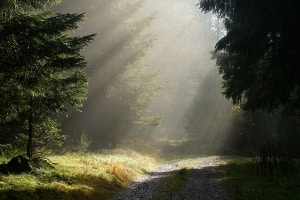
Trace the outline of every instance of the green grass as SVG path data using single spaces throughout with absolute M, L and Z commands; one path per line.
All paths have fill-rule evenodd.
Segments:
M 297 161 L 295 168 L 290 170 L 287 172 L 281 172 L 279 171 L 275 172 L 273 176 L 264 176 L 262 175 L 258 165 L 249 159 L 244 159 L 246 160 L 235 161 L 228 164 L 220 167 L 220 171 L 223 178 L 224 182 L 228 188 L 231 194 L 233 199 L 238 200 L 287 200 L 300 199 L 300 174 L 299 161 Z
M 150 170 L 156 165 L 155 160 L 149 156 L 145 156 L 133 151 L 120 149 L 103 153 L 99 154 L 75 154 L 71 153 L 63 155 L 46 157 L 54 163 L 56 169 L 39 169 L 35 168 L 30 174 L 10 175 L 0 175 L 0 200 L 11 199 L 33 200 L 37 199 L 50 200 L 67 200 L 80 199 L 91 200 L 95 199 L 99 200 L 103 199 L 107 199 L 120 190 L 125 187 L 136 177 Z M 5 158 L 0 158 L 0 162 L 7 161 Z

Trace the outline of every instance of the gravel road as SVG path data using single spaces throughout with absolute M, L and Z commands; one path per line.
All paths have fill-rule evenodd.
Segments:
M 186 159 L 168 162 L 161 165 L 154 171 L 141 177 L 137 180 L 125 190 L 116 195 L 112 200 L 183 200 L 229 200 L 228 196 L 221 181 L 218 177 L 216 171 L 217 167 L 224 164 L 228 161 L 229 158 L 217 156 L 209 156 L 207 157 L 201 157 L 193 159 Z M 168 188 L 168 177 L 183 168 L 187 169 L 189 172 L 188 178 L 184 182 L 184 184 L 175 190 L 169 190 L 164 188 Z

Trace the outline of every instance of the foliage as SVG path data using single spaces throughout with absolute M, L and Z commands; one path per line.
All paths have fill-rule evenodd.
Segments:
M 142 63 L 138 62 L 135 65 L 129 66 L 125 73 L 123 74 L 122 81 L 126 83 L 128 93 L 132 95 L 129 103 L 131 114 L 131 118 L 132 118 L 131 122 L 134 126 L 136 134 L 149 134 L 150 131 L 161 123 L 162 119 L 161 117 L 153 116 L 151 112 L 148 108 L 151 101 L 159 94 L 161 89 L 160 87 L 154 88 L 150 85 L 152 85 L 157 74 L 153 74 L 146 72 Z
M 14 149 L 12 144 L 0 144 L 0 156 L 4 157 L 5 156 L 17 155 L 18 153 L 15 148 Z
M 57 153 L 61 152 L 62 148 L 67 136 L 60 134 L 60 129 L 58 129 L 58 123 L 51 119 L 49 119 L 43 123 L 36 126 L 35 137 L 33 138 L 34 150 L 35 157 L 39 156 L 46 155 L 53 153 Z M 22 133 L 18 133 L 11 138 L 12 139 L 3 140 L 4 144 L 0 144 L 0 155 L 8 157 L 26 154 L 26 147 L 27 143 L 28 135 Z M 24 133 L 26 131 L 24 127 Z
M 241 104 L 244 109 L 254 110 L 261 109 L 269 111 L 282 107 L 286 111 L 296 111 L 300 109 L 299 105 L 300 97 L 300 88 L 298 63 L 299 51 L 299 31 L 294 28 L 297 23 L 297 7 L 295 1 L 265 1 L 257 0 L 253 1 L 227 0 L 216 1 L 212 0 L 200 0 L 199 5 L 202 10 L 206 12 L 211 11 L 224 19 L 224 24 L 227 32 L 225 36 L 217 42 L 215 49 L 215 57 L 219 67 L 219 71 L 223 76 L 223 83 L 224 93 L 227 98 L 231 98 L 235 104 Z
M 0 21 L 4 21 L 8 20 L 14 16 L 19 13 L 29 13 L 36 12 L 40 9 L 42 10 L 49 6 L 54 5 L 55 5 L 61 2 L 61 0 L 29 0 L 31 1 L 23 0 L 1 0 L 0 5 Z
M 77 146 L 76 144 L 75 151 L 76 151 L 80 153 L 85 153 L 87 152 L 89 147 L 90 147 L 91 141 L 89 138 L 87 133 L 83 132 L 80 137 L 77 141 Z
M 89 35 L 81 37 L 71 37 L 70 32 L 78 28 L 78 23 L 84 19 L 84 14 L 54 14 L 50 12 L 35 12 L 31 14 L 16 14 L 6 21 L 0 23 L 0 54 L 1 58 L 0 65 L 0 92 L 1 94 L 0 123 L 7 123 L 16 121 L 20 128 L 26 127 L 29 138 L 27 148 L 27 154 L 31 159 L 32 147 L 40 144 L 32 144 L 33 132 L 38 137 L 43 133 L 47 132 L 45 139 L 51 136 L 53 140 L 59 130 L 57 124 L 54 120 L 54 115 L 58 113 L 65 113 L 68 107 L 73 107 L 78 108 L 82 106 L 82 102 L 85 98 L 87 86 L 87 79 L 84 70 L 86 64 L 83 57 L 80 55 L 81 51 L 92 39 L 95 35 Z
M 52 16 L 48 13 L 44 13 L 39 15 L 31 16 L 20 15 L 1 25 L 0 33 L 1 43 L 1 69 L 0 73 L 1 77 L 1 92 L 3 96 L 0 103 L 4 106 L 0 109 L 2 114 L 1 119 L 6 120 L 17 118 L 32 109 L 33 114 L 42 117 L 58 112 L 64 112 L 67 105 L 77 107 L 81 106 L 81 102 L 85 95 L 86 79 L 83 73 L 83 69 L 85 65 L 83 58 L 78 54 L 85 44 L 91 40 L 92 36 L 88 36 L 80 38 L 73 37 L 68 37 L 66 31 L 77 28 L 77 23 L 83 19 L 83 15 L 69 14 Z

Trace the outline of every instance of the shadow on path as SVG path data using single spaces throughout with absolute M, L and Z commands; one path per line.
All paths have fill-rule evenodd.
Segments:
M 140 180 L 133 184 L 127 189 L 123 191 L 113 198 L 113 200 L 148 200 L 152 199 L 157 200 L 215 200 L 213 199 L 227 200 L 229 199 L 220 178 L 218 177 L 217 172 L 219 166 L 207 166 L 209 167 L 185 169 L 185 168 L 168 171 L 162 172 L 164 171 L 152 172 L 145 176 Z

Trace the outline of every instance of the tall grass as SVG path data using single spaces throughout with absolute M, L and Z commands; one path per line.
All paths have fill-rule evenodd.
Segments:
M 113 151 L 108 151 L 97 154 L 82 154 L 69 153 L 64 155 L 52 156 L 46 157 L 54 163 L 55 169 L 35 168 L 32 173 L 28 174 L 12 175 L 0 175 L 0 199 L 30 199 L 57 200 L 61 199 L 66 200 L 80 199 L 91 200 L 95 199 L 99 200 L 103 199 L 107 199 L 120 190 L 125 187 L 134 179 L 138 176 L 150 170 L 156 163 L 154 159 L 148 156 L 145 156 L 133 151 L 120 149 Z M 4 161 L 4 158 L 0 158 L 0 160 Z
M 295 162 L 295 167 L 288 172 L 279 170 L 273 173 L 272 176 L 263 174 L 261 172 L 261 167 L 258 163 L 254 162 L 250 159 L 244 159 L 246 160 L 234 161 L 229 164 L 220 167 L 220 171 L 224 181 L 230 192 L 233 199 L 238 200 L 287 200 L 300 199 L 300 162 L 298 161 Z

